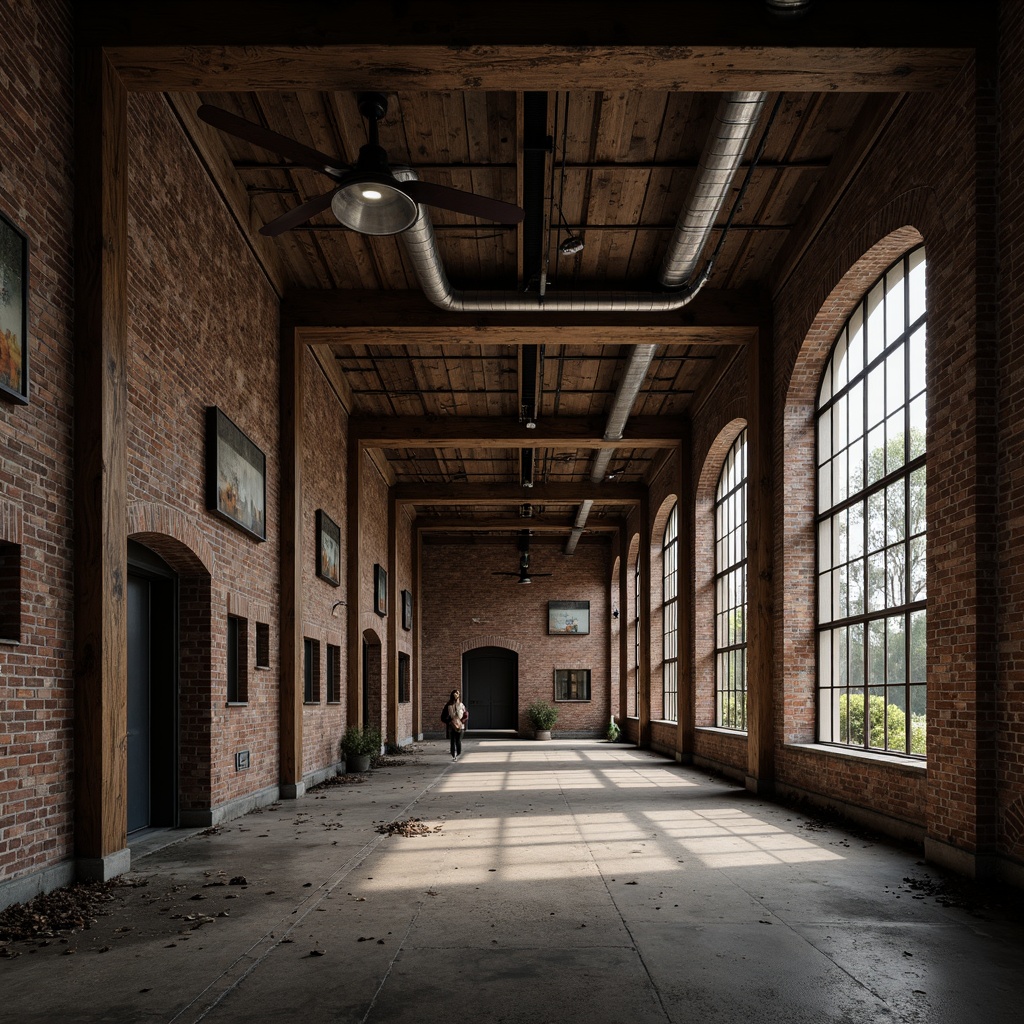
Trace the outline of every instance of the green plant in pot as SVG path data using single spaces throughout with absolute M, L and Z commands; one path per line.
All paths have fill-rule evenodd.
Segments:
M 380 752 L 382 741 L 380 730 L 371 726 L 361 727 L 354 724 L 346 730 L 340 742 L 340 748 L 345 757 L 347 770 L 351 772 L 363 772 L 369 770 L 371 757 Z
M 527 708 L 527 715 L 534 728 L 536 739 L 551 739 L 551 730 L 558 718 L 559 710 L 548 703 L 543 701 L 536 701 Z

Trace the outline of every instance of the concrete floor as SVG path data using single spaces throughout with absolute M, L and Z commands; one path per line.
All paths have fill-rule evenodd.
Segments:
M 985 905 L 986 894 L 968 885 L 942 889 L 942 876 L 910 851 L 753 797 L 734 785 L 630 747 L 591 741 L 528 742 L 469 738 L 461 762 L 453 765 L 442 742 L 416 744 L 398 766 L 372 770 L 364 784 L 334 785 L 143 854 L 169 837 L 147 837 L 133 853 L 132 879 L 91 929 L 42 947 L 19 942 L 23 956 L 0 961 L 0 1022 L 302 1022 L 562 1022 L 641 1024 L 652 1022 L 1022 1022 L 1024 931 L 1018 907 Z M 384 835 L 376 827 L 414 817 L 432 830 L 422 836 Z

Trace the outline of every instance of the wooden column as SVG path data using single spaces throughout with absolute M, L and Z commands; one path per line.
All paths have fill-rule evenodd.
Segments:
M 389 487 L 387 532 L 388 612 L 386 623 L 386 673 L 382 681 L 386 706 L 386 742 L 398 746 L 398 680 L 397 651 L 398 625 L 401 615 L 398 598 L 398 582 L 397 578 L 398 552 L 397 546 L 398 524 L 401 508 L 394 498 L 394 489 Z
M 282 798 L 297 798 L 305 793 L 302 775 L 303 727 L 303 621 L 302 548 L 303 378 L 303 354 L 305 349 L 291 324 L 282 323 L 280 345 L 280 624 L 280 697 L 279 730 L 280 755 L 279 778 Z
M 773 369 L 771 328 L 765 324 L 747 347 L 748 401 L 747 446 L 747 623 L 747 693 L 748 757 L 746 787 L 753 792 L 770 795 L 774 787 L 775 751 L 773 670 L 773 581 L 774 537 L 772 525 L 772 421 Z
M 679 473 L 678 477 L 677 604 L 677 677 L 678 699 L 676 748 L 682 762 L 692 762 L 694 746 L 695 718 L 694 638 L 695 526 L 695 501 L 692 470 L 692 425 L 687 417 L 679 448 L 678 461 Z
M 347 616 L 348 649 L 347 654 L 347 722 L 349 726 L 362 723 L 362 677 L 363 667 L 362 638 L 360 629 L 363 595 L 361 584 L 362 565 L 360 535 L 362 491 L 362 449 L 358 439 L 350 429 L 348 439 L 347 464 L 347 548 L 348 556 L 347 589 L 348 593 Z
M 421 615 L 422 593 L 422 531 L 418 529 L 414 530 L 413 574 L 412 586 L 413 598 L 412 661 L 411 667 L 412 727 L 412 737 L 417 740 L 422 739 L 423 729 L 422 685 L 421 674 Z
M 127 386 L 127 91 L 101 49 L 76 52 L 75 284 L 74 593 L 75 635 L 75 844 L 80 876 L 105 880 L 128 869 L 131 855 L 127 848 Z
M 640 503 L 639 510 L 640 542 L 638 556 L 640 564 L 640 622 L 639 655 L 638 746 L 649 747 L 651 739 L 651 680 L 650 676 L 651 654 L 651 587 L 650 501 L 645 494 Z

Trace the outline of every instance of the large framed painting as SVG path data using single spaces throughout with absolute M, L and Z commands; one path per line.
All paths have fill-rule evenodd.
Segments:
M 379 564 L 374 564 L 374 609 L 377 614 L 383 616 L 387 615 L 388 610 L 387 589 L 387 572 L 385 568 Z
M 589 601 L 549 601 L 548 606 L 548 634 L 577 635 L 590 634 L 590 618 Z
M 29 258 L 27 237 L 0 214 L 0 397 L 26 405 L 29 399 L 28 320 L 28 276 Z
M 316 541 L 317 561 L 316 572 L 318 576 L 334 586 L 340 586 L 341 558 L 340 528 L 322 508 L 316 511 Z
M 266 538 L 266 458 L 261 449 L 217 407 L 207 407 L 206 436 L 206 498 L 207 508 L 262 542 Z

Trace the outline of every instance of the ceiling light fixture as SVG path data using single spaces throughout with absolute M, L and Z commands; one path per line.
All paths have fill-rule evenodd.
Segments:
M 559 244 L 558 248 L 561 255 L 574 255 L 584 249 L 584 239 L 579 235 L 571 234 Z

